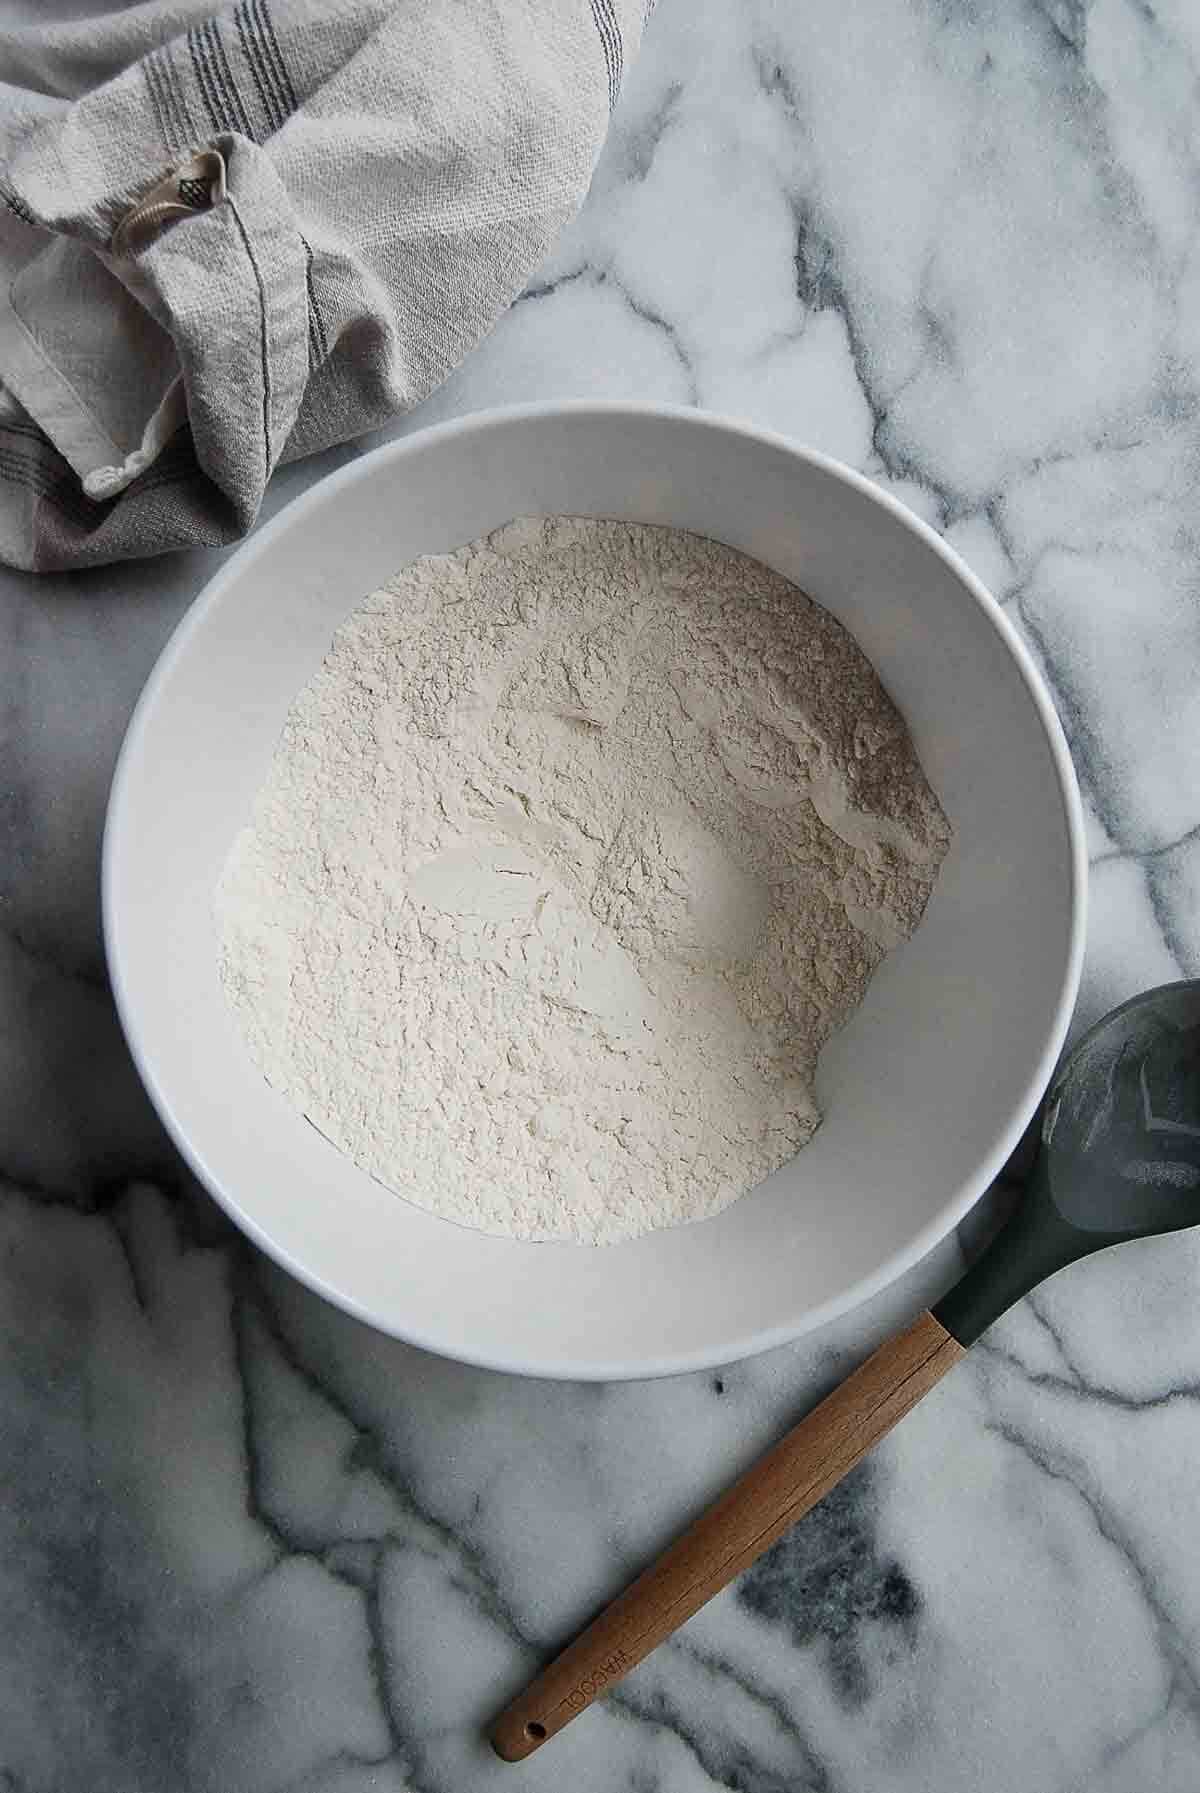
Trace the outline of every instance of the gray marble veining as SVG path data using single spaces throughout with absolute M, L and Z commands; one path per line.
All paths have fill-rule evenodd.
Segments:
M 139 1087 L 113 1019 L 98 934 L 97 852 L 109 774 L 131 706 L 163 640 L 221 557 L 199 554 L 74 577 L 0 576 L 3 759 L 0 822 L 0 1787 L 6 1793 L 470 1793 L 493 1786 L 589 1793 L 931 1793 L 1195 1793 L 1200 1786 L 1200 1314 L 1197 1242 L 1167 1238 L 1080 1265 L 1019 1306 L 825 1507 L 542 1754 L 513 1769 L 489 1756 L 478 1728 L 537 1660 L 881 1334 L 955 1273 L 954 1240 L 902 1286 L 814 1341 L 711 1374 L 654 1384 L 580 1388 L 507 1379 L 436 1360 L 371 1334 L 312 1297 L 244 1246 L 180 1170 Z M 1035 654 L 1067 728 L 1089 811 L 1093 890 L 1081 1022 L 1144 985 L 1200 972 L 1200 21 L 1189 0 L 1020 0 L 953 6 L 930 0 L 660 0 L 586 209 L 490 340 L 402 430 L 485 404 L 550 395 L 650 396 L 735 412 L 859 465 L 943 531 L 1001 599 Z M 287 471 L 269 494 L 274 508 L 354 448 Z

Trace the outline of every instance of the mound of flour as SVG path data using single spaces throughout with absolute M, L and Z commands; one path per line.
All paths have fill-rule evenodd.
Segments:
M 262 1073 L 355 1162 L 403 1196 L 467 1226 L 528 1238 L 606 1242 L 716 1213 L 792 1156 L 819 1124 L 811 1087 L 818 1050 L 859 1001 L 880 958 L 917 926 L 950 834 L 897 714 L 857 645 L 831 617 L 778 575 L 731 550 L 683 532 L 600 520 L 519 521 L 466 548 L 409 565 L 355 610 L 289 715 L 250 826 L 237 839 L 216 893 L 222 981 Z

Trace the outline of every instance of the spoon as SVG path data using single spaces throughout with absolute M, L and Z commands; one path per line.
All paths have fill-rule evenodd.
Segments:
M 1200 980 L 1161 986 L 1119 1006 L 1081 1039 L 1053 1079 L 1044 1110 L 1040 1149 L 1017 1210 L 989 1248 L 943 1300 L 879 1349 L 745 1474 L 576 1638 L 502 1713 L 489 1732 L 494 1749 L 507 1762 L 526 1758 L 631 1669 L 810 1510 L 925 1395 L 1002 1313 L 1045 1279 L 1082 1256 L 1127 1241 L 1200 1225 Z

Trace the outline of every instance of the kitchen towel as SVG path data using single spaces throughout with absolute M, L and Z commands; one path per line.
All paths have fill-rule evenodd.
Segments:
M 644 0 L 246 0 L 218 11 L 186 0 L 149 0 L 124 10 L 0 31 L 0 560 L 37 571 L 73 567 L 236 539 L 253 525 L 273 467 L 381 425 L 428 395 L 495 322 L 583 199 L 627 62 L 640 37 Z

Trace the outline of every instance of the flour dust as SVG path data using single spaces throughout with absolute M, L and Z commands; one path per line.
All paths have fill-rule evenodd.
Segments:
M 902 722 L 860 649 L 829 614 L 763 565 L 708 540 L 670 529 L 558 517 L 518 521 L 454 553 L 418 560 L 368 597 L 338 631 L 326 661 L 292 707 L 250 825 L 236 841 L 216 894 L 223 984 L 263 1075 L 362 1168 L 408 1199 L 467 1226 L 522 1238 L 606 1243 L 716 1213 L 794 1155 L 819 1125 L 812 1084 L 819 1049 L 856 1006 L 882 956 L 917 926 L 950 836 Z

